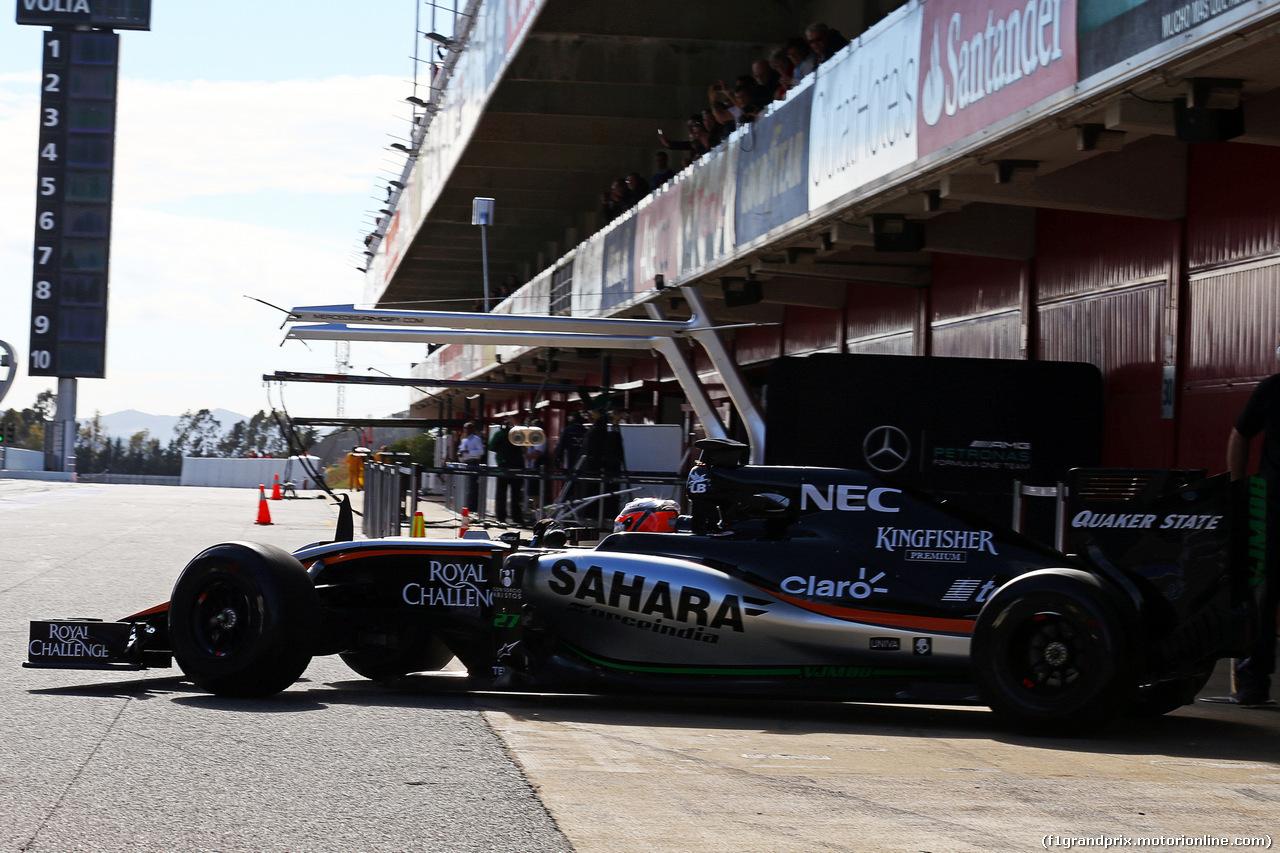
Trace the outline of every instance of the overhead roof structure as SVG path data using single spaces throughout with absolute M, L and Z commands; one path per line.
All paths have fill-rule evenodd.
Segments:
M 429 98 L 421 101 L 414 144 L 369 248 L 364 303 L 385 311 L 466 309 L 483 295 L 485 239 L 491 286 L 511 274 L 524 284 L 494 315 L 542 314 L 604 321 L 640 318 L 678 323 L 695 314 L 726 337 L 754 371 L 780 355 L 822 351 L 1090 360 L 1159 402 L 1145 413 L 1159 430 L 1174 417 L 1179 382 L 1192 364 L 1189 283 L 1223 257 L 1257 263 L 1280 252 L 1280 230 L 1268 208 L 1257 202 L 1247 231 L 1236 227 L 1230 194 L 1247 188 L 1205 157 L 1247 157 L 1264 177 L 1280 165 L 1267 156 L 1280 142 L 1280 0 L 1175 4 L 1161 0 L 911 0 L 901 3 L 748 0 L 587 4 L 564 0 L 470 0 Z M 632 388 L 671 390 L 670 378 L 621 355 L 611 366 L 586 339 L 474 315 L 462 325 L 411 336 L 406 328 L 315 316 L 314 336 L 427 341 L 421 375 L 473 381 L 512 381 L 538 374 L 566 384 L 609 383 L 622 371 Z M 707 103 L 709 82 L 738 76 L 816 19 L 837 26 L 854 40 L 759 117 L 632 210 L 607 224 L 598 215 L 601 191 L 619 174 L 650 171 L 659 129 L 680 140 L 684 119 Z M 1074 326 L 1059 302 L 1095 298 L 1094 289 L 1111 286 L 1148 288 L 1118 313 Z M 956 326 L 989 320 L 999 313 L 999 331 L 970 334 L 971 351 L 934 349 Z M 1072 288 L 1042 288 L 1046 247 Z M 1195 378 L 1195 392 L 1259 372 L 1251 360 L 1247 371 Z M 479 227 L 471 219 L 476 198 L 494 199 L 494 217 Z M 972 307 L 940 317 L 936 307 L 948 291 Z M 1102 338 L 1115 330 L 1126 339 L 1106 366 Z M 1202 243 L 1231 247 L 1187 256 L 1195 227 Z M 993 270 L 1006 277 L 996 301 L 985 288 Z M 718 382 L 706 361 L 694 364 L 705 385 Z M 1088 226 L 1078 246 L 1069 230 Z
M 766 57 L 812 20 L 828 20 L 854 37 L 902 3 L 775 2 L 771 0 L 620 0 L 604 4 L 545 0 L 506 68 L 439 195 L 385 282 L 370 280 L 369 293 L 380 305 L 455 309 L 478 298 L 482 271 L 479 229 L 471 224 L 472 198 L 493 197 L 498 204 L 488 237 L 492 286 L 510 273 L 525 281 L 599 229 L 600 196 L 612 179 L 634 170 L 649 176 L 660 128 L 672 139 L 684 139 L 684 119 L 706 105 L 708 84 L 750 72 L 752 60 Z M 1182 217 L 1186 202 L 1181 182 L 1164 179 L 1185 168 L 1185 146 L 1178 142 L 1173 99 L 1187 95 L 1194 80 L 1241 80 L 1247 130 L 1237 141 L 1280 145 L 1280 48 L 1274 19 L 1223 40 L 1207 41 L 1172 64 L 1155 63 L 1084 102 L 1063 104 L 1030 126 L 990 127 L 990 143 L 951 159 L 944 158 L 905 181 L 889 181 L 854 204 L 833 207 L 828 218 L 761 246 L 732 272 L 765 281 L 764 301 L 831 307 L 837 298 L 824 294 L 822 282 L 858 280 L 914 286 L 924 285 L 931 252 L 942 251 L 1022 259 L 1033 253 L 1035 208 L 1056 208 L 1165 219 Z M 927 250 L 890 256 L 873 251 L 872 221 L 885 215 L 929 222 Z M 803 277 L 814 284 L 804 295 L 775 294 L 767 283 L 777 277 Z M 670 152 L 678 170 L 680 152 Z

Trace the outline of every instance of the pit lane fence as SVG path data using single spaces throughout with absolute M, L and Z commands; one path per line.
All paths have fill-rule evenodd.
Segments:
M 464 507 L 469 508 L 471 525 L 486 526 L 493 518 L 494 499 L 500 480 L 521 480 L 522 514 L 527 525 L 543 517 L 610 532 L 619 507 L 637 496 L 678 499 L 684 477 L 674 472 L 583 473 L 543 467 L 515 469 L 447 463 L 442 467 L 395 463 L 367 463 L 363 482 L 365 492 L 362 531 L 369 538 L 402 535 L 418 510 L 419 500 L 443 496 L 444 507 L 460 515 Z M 440 491 L 428 490 L 428 484 L 438 484 Z

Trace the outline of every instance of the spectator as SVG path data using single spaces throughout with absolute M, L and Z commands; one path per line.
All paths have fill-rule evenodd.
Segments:
M 840 32 L 822 23 L 815 22 L 806 27 L 805 36 L 810 47 L 816 56 L 818 64 L 826 62 L 837 52 L 848 44 L 848 40 L 844 38 Z
M 775 94 L 775 99 L 784 100 L 788 90 L 795 86 L 795 64 L 787 54 L 785 50 L 780 48 L 773 55 L 771 59 L 771 66 L 778 75 L 778 84 Z
M 735 129 L 753 120 L 758 109 L 753 104 L 756 88 L 754 80 L 749 76 L 739 77 L 735 83 L 732 92 L 727 92 L 723 81 L 718 81 L 709 87 L 708 94 L 711 105 L 710 118 L 721 129 L 720 138 L 725 138 Z
M 656 171 L 652 176 L 650 182 L 650 187 L 651 191 L 655 191 L 673 177 L 676 173 L 669 167 L 669 154 L 665 151 L 659 151 L 655 153 L 654 159 Z
M 520 285 L 518 278 L 514 275 L 507 275 L 499 285 L 497 297 L 498 301 L 505 300 L 514 294 L 519 289 Z
M 787 40 L 783 49 L 794 65 L 793 78 L 793 85 L 801 80 L 816 68 L 818 63 L 817 55 L 811 50 L 809 42 L 799 37 L 792 37 Z
M 649 187 L 639 172 L 632 172 L 627 175 L 625 179 L 628 193 L 628 207 L 632 207 L 638 204 L 649 192 Z
M 611 183 L 609 190 L 602 193 L 602 199 L 601 214 L 605 223 L 611 222 L 629 207 L 626 182 L 624 178 L 616 178 Z
M 780 74 L 769 62 L 763 59 L 758 59 L 753 62 L 751 75 L 755 83 L 756 88 L 753 94 L 752 102 L 758 110 L 764 109 L 771 101 L 775 100 L 779 87 Z
M 697 159 L 714 147 L 709 132 L 701 114 L 694 114 L 687 122 L 686 126 L 689 134 L 689 139 L 685 141 L 677 141 L 668 140 L 663 131 L 659 129 L 658 133 L 660 142 L 668 149 L 689 151 L 693 161 Z

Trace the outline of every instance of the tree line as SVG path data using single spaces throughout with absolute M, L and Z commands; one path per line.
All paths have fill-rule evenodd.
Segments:
M 76 445 L 76 471 L 85 474 L 108 473 L 180 476 L 183 456 L 225 458 L 255 456 L 283 457 L 311 447 L 320 437 L 313 427 L 295 430 L 296 440 L 291 448 L 284 432 L 285 428 L 272 413 L 261 410 L 247 420 L 238 421 L 227 430 L 208 408 L 183 413 L 167 442 L 144 429 L 128 437 L 112 436 L 103 424 L 100 411 L 80 422 Z M 56 396 L 51 390 L 39 393 L 34 406 L 21 410 L 9 409 L 0 416 L 0 424 L 14 422 L 17 426 L 17 447 L 44 451 L 45 432 L 56 411 Z

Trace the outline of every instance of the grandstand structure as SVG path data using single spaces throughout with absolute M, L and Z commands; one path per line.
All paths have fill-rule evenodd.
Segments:
M 778 357 L 830 352 L 1091 362 L 1102 371 L 1105 389 L 1105 465 L 1221 468 L 1226 434 L 1253 385 L 1275 370 L 1280 318 L 1280 2 L 1270 0 L 943 0 L 876 2 L 473 0 L 460 9 L 449 37 L 431 34 L 438 51 L 429 96 L 416 98 L 412 144 L 369 248 L 364 303 L 378 308 L 468 311 L 482 296 L 485 261 L 493 284 L 515 275 L 521 287 L 492 308 L 495 313 L 682 320 L 690 315 L 683 288 L 697 288 L 746 382 L 758 390 Z M 646 353 L 510 344 L 446 343 L 415 359 L 417 377 L 505 384 L 484 396 L 485 415 L 535 411 L 553 436 L 578 401 L 572 393 L 539 391 L 540 384 L 608 386 L 632 419 L 698 424 L 667 363 Z M 633 170 L 648 178 L 660 138 L 684 139 L 685 120 L 707 105 L 709 83 L 742 75 L 814 20 L 841 30 L 851 43 L 710 152 L 682 168 L 680 150 L 670 152 L 677 176 L 607 224 L 599 216 L 601 191 Z M 436 419 L 468 407 L 475 389 L 427 386 L 412 401 L 413 414 Z M 690 355 L 730 433 L 737 427 L 710 361 L 695 346 Z M 485 256 L 471 210 L 477 197 L 495 200 Z

